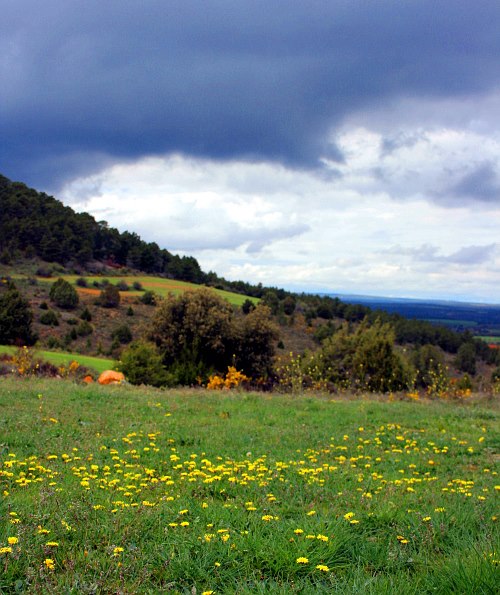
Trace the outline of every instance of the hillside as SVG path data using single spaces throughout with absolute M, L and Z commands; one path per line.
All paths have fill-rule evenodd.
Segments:
M 194 257 L 179 257 L 153 243 L 144 242 L 136 233 L 119 231 L 85 213 L 78 214 L 54 198 L 0 176 L 0 275 L 14 280 L 29 303 L 33 313 L 33 328 L 41 348 L 60 349 L 91 355 L 104 355 L 117 358 L 131 341 L 141 338 L 155 311 L 155 302 L 169 294 L 179 295 L 190 289 L 206 286 L 232 305 L 236 318 L 244 319 L 258 301 L 267 307 L 279 329 L 271 349 L 279 358 L 289 360 L 291 352 L 302 357 L 304 382 L 315 385 L 306 361 L 314 362 L 315 354 L 345 338 L 354 350 L 357 330 L 368 331 L 374 324 L 378 326 L 405 369 L 407 378 L 411 377 L 410 369 L 415 369 L 415 377 L 424 375 L 420 368 L 438 364 L 448 368 L 455 379 L 460 379 L 465 373 L 481 386 L 490 380 L 492 371 L 500 362 L 499 352 L 466 332 L 459 333 L 447 327 L 407 318 L 398 314 L 374 309 L 362 304 L 346 304 L 337 297 L 293 293 L 278 288 L 222 279 L 215 272 L 204 273 Z M 78 304 L 70 308 L 56 304 L 50 295 L 51 287 L 60 276 L 76 288 Z M 119 304 L 103 308 L 99 301 L 102 289 L 114 285 L 119 289 Z M 336 359 L 336 364 L 323 372 L 338 379 L 320 381 L 321 386 L 334 386 L 339 380 L 331 370 L 340 364 Z M 337 357 L 352 362 L 342 348 Z M 350 383 L 356 372 L 343 370 Z M 275 380 L 279 377 L 278 368 L 283 365 L 276 359 Z

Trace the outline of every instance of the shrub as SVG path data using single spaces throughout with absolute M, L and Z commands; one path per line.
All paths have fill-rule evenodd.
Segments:
M 255 309 L 255 305 L 251 300 L 247 298 L 243 303 L 241 307 L 242 311 L 245 315 L 250 313 L 251 311 Z
M 147 290 L 139 299 L 140 302 L 146 305 L 156 305 L 157 301 L 156 294 L 152 291 Z
M 88 283 L 86 279 L 83 277 L 79 277 L 76 281 L 76 285 L 84 288 L 88 287 Z
M 46 343 L 48 348 L 51 349 L 60 349 L 64 346 L 63 345 L 58 337 L 53 336 L 49 336 Z
M 136 291 L 142 291 L 144 290 L 142 284 L 138 281 L 134 281 L 132 285 L 132 288 Z
M 107 284 L 101 291 L 99 299 L 99 303 L 102 307 L 109 308 L 115 308 L 119 306 L 120 302 L 120 295 L 119 291 L 117 287 L 110 284 Z
M 89 335 L 93 333 L 94 330 L 92 325 L 86 320 L 82 320 L 76 328 L 77 335 L 81 337 L 84 337 Z
M 37 337 L 32 329 L 33 317 L 33 313 L 28 302 L 17 289 L 15 285 L 11 282 L 5 281 L 0 289 L 0 344 L 6 344 L 10 345 L 15 344 L 31 345 L 35 343 Z
M 48 302 L 43 301 L 42 303 L 41 301 L 39 308 L 43 310 L 48 310 L 49 308 L 48 304 L 46 303 Z
M 67 281 L 61 278 L 59 278 L 51 287 L 49 295 L 51 300 L 60 308 L 71 309 L 75 308 L 79 301 L 78 295 L 74 287 Z
M 135 314 L 133 309 L 130 305 L 127 309 L 126 314 L 128 316 L 134 316 L 134 314 Z
M 92 316 L 87 306 L 85 308 L 80 315 L 80 319 L 85 321 L 89 322 L 92 320 Z
M 211 290 L 205 289 L 186 293 L 176 297 L 172 296 L 161 302 L 154 315 L 147 335 L 148 339 L 156 344 L 164 365 L 174 384 L 199 384 L 215 372 L 225 370 L 232 365 L 236 365 L 246 376 L 264 377 L 271 373 L 274 350 L 274 343 L 277 338 L 277 329 L 271 322 L 269 308 L 261 305 L 244 317 L 233 318 L 233 308 L 225 301 Z
M 176 384 L 195 384 L 199 375 L 205 377 L 213 371 L 226 369 L 232 363 L 233 343 L 232 308 L 227 302 L 208 289 L 183 293 L 178 296 L 170 296 L 161 302 L 154 315 L 147 337 L 156 345 L 166 367 L 174 375 Z
M 36 275 L 44 278 L 48 278 L 52 277 L 53 270 L 50 268 L 46 266 L 42 266 L 38 267 L 35 273 Z
M 308 364 L 311 369 L 316 369 L 323 380 L 343 388 L 366 390 L 374 392 L 386 392 L 399 390 L 407 386 L 408 380 L 407 375 L 408 371 L 402 359 L 394 349 L 395 336 L 393 328 L 388 324 L 381 323 L 378 319 L 372 326 L 366 319 L 352 332 L 347 324 L 342 327 L 331 337 L 325 340 L 321 350 L 313 356 Z
M 121 359 L 117 367 L 125 376 L 130 383 L 135 385 L 146 384 L 154 386 L 165 386 L 168 382 L 168 377 L 162 363 L 162 358 L 152 343 L 139 341 L 133 343 L 124 350 L 121 355 Z
M 129 285 L 124 280 L 120 280 L 116 285 L 116 286 L 119 290 L 120 291 L 128 291 L 129 289 Z
M 118 340 L 120 344 L 127 344 L 131 342 L 133 337 L 132 338 L 132 333 L 130 328 L 127 324 L 123 324 L 113 330 L 111 337 Z
M 59 326 L 59 322 L 58 318 L 56 314 L 53 310 L 49 309 L 41 315 L 39 319 L 41 324 L 47 325 L 50 326 Z

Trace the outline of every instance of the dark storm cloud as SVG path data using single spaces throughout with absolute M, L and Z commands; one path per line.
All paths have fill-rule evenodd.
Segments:
M 0 34 L 0 171 L 9 177 L 50 189 L 73 175 L 94 171 L 110 160 L 176 152 L 216 159 L 274 160 L 299 167 L 317 167 L 320 155 L 339 160 L 343 157 L 328 141 L 328 132 L 352 111 L 399 96 L 454 96 L 491 91 L 500 83 L 500 2 L 484 0 L 478 3 L 449 0 L 400 0 L 371 2 L 333 0 L 312 2 L 209 1 L 205 2 L 145 0 L 70 1 L 8 0 L 2 4 Z
M 455 186 L 451 188 L 448 194 L 452 195 L 484 202 L 500 202 L 500 181 L 495 170 L 494 164 L 488 162 L 480 165 L 471 172 L 465 175 Z

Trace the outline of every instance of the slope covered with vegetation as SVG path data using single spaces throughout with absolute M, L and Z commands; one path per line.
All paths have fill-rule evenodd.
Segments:
M 204 273 L 194 258 L 177 256 L 128 232 L 120 232 L 84 213 L 78 214 L 52 197 L 0 176 L 0 271 L 5 281 L 0 288 L 0 343 L 37 343 L 42 348 L 71 350 L 90 355 L 105 355 L 120 359 L 133 341 L 151 343 L 144 349 L 153 349 L 168 373 L 158 375 L 153 385 L 167 380 L 193 383 L 195 378 L 204 383 L 214 374 L 224 374 L 228 365 L 239 363 L 242 372 L 264 387 L 340 389 L 381 391 L 423 389 L 446 392 L 452 381 L 465 390 L 475 387 L 480 389 L 500 377 L 500 351 L 475 338 L 471 334 L 355 304 L 347 304 L 334 297 L 294 293 L 278 288 L 226 280 L 212 272 Z M 181 301 L 185 291 L 199 288 L 200 284 L 207 286 L 221 298 L 206 317 L 197 317 L 197 327 L 210 325 L 211 316 L 223 320 L 228 303 L 232 304 L 234 321 L 218 333 L 217 349 L 226 354 L 222 359 L 205 353 L 211 343 L 205 336 L 192 333 L 182 352 L 173 355 L 165 349 L 166 340 L 151 330 L 151 325 L 162 328 L 164 321 L 158 318 L 158 304 L 173 294 Z M 254 318 L 259 318 L 259 328 L 266 341 L 252 340 L 261 335 L 244 330 Z M 134 344 L 135 354 L 143 362 L 145 352 Z M 181 329 L 186 321 L 177 315 L 174 327 Z M 253 313 L 258 302 L 258 314 Z

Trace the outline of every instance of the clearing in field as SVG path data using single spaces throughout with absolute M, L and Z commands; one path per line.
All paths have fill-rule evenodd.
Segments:
M 494 593 L 498 582 L 498 413 L 494 405 L 350 400 L 196 391 L 166 391 L 125 387 L 78 386 L 66 381 L 38 381 L 9 378 L 0 381 L 0 489 L 3 494 L 0 511 L 0 592 L 245 593 Z

